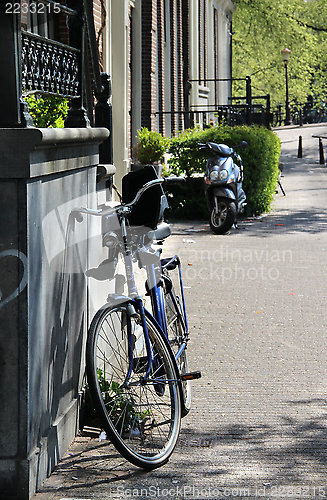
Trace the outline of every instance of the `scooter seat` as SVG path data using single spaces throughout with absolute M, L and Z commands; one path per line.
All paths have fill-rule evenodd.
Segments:
M 234 151 L 234 150 L 226 145 L 222 144 L 218 144 L 211 142 L 208 143 L 208 144 L 211 150 L 213 151 L 217 154 L 222 157 L 228 157 L 232 155 Z

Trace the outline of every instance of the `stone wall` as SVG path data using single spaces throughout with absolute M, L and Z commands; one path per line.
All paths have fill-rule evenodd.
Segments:
M 78 224 L 71 215 L 73 208 L 86 206 L 97 208 L 99 195 L 96 185 L 98 146 L 109 134 L 106 129 L 0 129 L 0 402 L 0 498 L 28 499 L 52 470 L 73 439 L 78 429 L 79 400 L 84 370 L 84 352 L 87 327 L 94 310 L 106 300 L 103 292 L 98 298 L 94 284 L 91 298 L 85 272 L 88 268 L 97 266 L 104 257 L 101 241 L 101 221 L 88 217 Z

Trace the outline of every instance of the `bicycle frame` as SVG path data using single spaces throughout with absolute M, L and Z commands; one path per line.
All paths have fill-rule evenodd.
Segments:
M 156 274 L 155 265 L 153 264 L 146 267 L 148 281 L 151 285 L 149 292 L 151 300 L 153 315 L 158 323 L 167 339 L 168 341 L 168 331 L 165 311 L 164 309 L 163 286 L 163 280 L 156 280 Z M 166 260 L 167 259 L 160 260 L 161 270 L 165 269 L 178 267 L 179 282 L 182 304 L 182 312 L 181 312 L 175 297 L 169 290 L 170 297 L 177 315 L 185 329 L 187 340 L 188 334 L 188 326 L 183 285 L 181 266 L 180 260 L 176 254 L 173 258 Z M 187 345 L 187 341 L 183 341 L 178 351 L 175 356 L 176 361 L 181 355 Z
M 124 249 L 124 259 L 128 290 L 128 295 L 135 300 L 135 303 L 140 313 L 145 340 L 148 358 L 148 365 L 146 374 L 144 378 L 146 380 L 149 378 L 153 361 L 153 355 L 151 351 L 149 336 L 145 319 L 145 312 L 143 302 L 137 291 L 133 270 L 132 257 L 132 253 L 127 240 L 126 219 L 124 213 L 121 213 L 119 218 L 121 227 Z M 166 316 L 164 307 L 163 288 L 162 278 L 158 280 L 155 264 L 145 265 L 149 287 L 149 292 L 152 306 L 153 316 L 160 327 L 169 343 Z M 175 268 L 178 266 L 179 281 L 182 303 L 182 315 L 174 296 L 169 292 L 176 312 L 185 329 L 187 338 L 188 332 L 188 327 L 184 293 L 180 259 L 176 254 L 173 258 L 166 260 L 158 260 L 160 264 L 160 276 L 163 269 Z M 128 383 L 128 380 L 131 375 L 133 366 L 133 360 L 132 333 L 128 331 L 128 339 L 130 364 L 125 382 Z M 187 347 L 187 340 L 182 342 L 181 346 L 175 356 L 176 361 Z
M 146 345 L 148 360 L 148 365 L 146 374 L 143 381 L 149 379 L 153 363 L 153 353 L 151 352 L 149 336 L 145 319 L 145 309 L 143 303 L 142 298 L 138 296 L 133 272 L 131 250 L 128 245 L 127 241 L 126 224 L 124 216 L 121 216 L 121 226 L 124 245 L 124 259 L 128 290 L 128 295 L 133 298 L 136 307 L 140 314 Z M 158 266 L 152 263 L 145 266 L 149 288 L 149 293 L 151 301 L 153 316 L 160 328 L 169 343 L 166 315 L 164 306 L 163 287 L 163 280 L 158 278 Z M 186 336 L 174 357 L 176 362 L 187 346 L 188 334 L 188 326 L 182 277 L 181 264 L 177 255 L 172 258 L 167 260 L 158 260 L 160 276 L 161 279 L 162 270 L 172 268 L 178 267 L 178 272 L 180 289 L 182 304 L 182 312 L 174 295 L 170 292 L 170 296 L 177 315 L 185 328 Z M 132 332 L 128 329 L 129 360 L 130 364 L 126 378 L 125 383 L 127 383 L 131 375 L 133 367 L 133 343 Z
M 137 193 L 134 199 L 130 202 L 118 207 L 101 210 L 97 210 L 84 208 L 72 210 L 72 214 L 79 223 L 83 220 L 82 214 L 101 216 L 107 216 L 116 213 L 120 222 L 124 251 L 124 259 L 128 290 L 128 295 L 125 300 L 133 304 L 139 312 L 143 329 L 148 359 L 148 365 L 144 380 L 149 379 L 153 362 L 153 355 L 151 351 L 150 340 L 145 318 L 146 316 L 142 298 L 138 293 L 135 281 L 133 270 L 132 253 L 127 240 L 126 217 L 131 211 L 132 206 L 138 201 L 143 193 L 152 186 L 164 183 L 162 179 L 156 179 L 145 184 Z M 164 307 L 163 291 L 161 282 L 157 283 L 155 264 L 145 266 L 149 283 L 151 283 L 150 294 L 153 312 L 153 316 L 168 342 L 167 324 Z M 187 319 L 181 269 L 179 258 L 176 256 L 167 261 L 158 259 L 161 265 L 160 274 L 162 270 L 171 266 L 178 266 L 179 272 L 179 279 L 182 302 L 182 315 L 174 297 L 171 293 L 171 297 L 176 311 L 185 328 L 186 333 L 188 333 Z M 125 382 L 127 384 L 132 372 L 133 366 L 133 337 L 130 328 L 128 328 L 128 333 L 129 366 Z M 188 344 L 184 341 L 180 347 L 175 357 L 176 361 L 178 359 Z

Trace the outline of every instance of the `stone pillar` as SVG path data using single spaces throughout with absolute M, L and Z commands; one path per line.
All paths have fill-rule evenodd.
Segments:
M 78 428 L 79 395 L 84 371 L 84 357 L 85 335 L 88 324 L 88 295 L 85 271 L 90 264 L 87 250 L 92 222 L 87 219 L 82 224 L 75 223 L 70 215 L 72 209 L 83 206 L 97 207 L 96 180 L 99 144 L 108 137 L 107 129 L 12 129 L 0 129 L 0 391 L 0 497 L 21 500 L 29 499 L 50 473 L 73 439 Z M 103 259 L 101 245 L 98 245 L 99 261 Z M 91 257 L 96 260 L 96 248 Z

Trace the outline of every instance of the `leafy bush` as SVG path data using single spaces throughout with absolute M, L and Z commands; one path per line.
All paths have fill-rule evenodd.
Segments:
M 183 132 L 180 136 L 173 138 L 170 143 L 169 153 L 172 155 L 169 161 L 171 173 L 179 175 L 183 174 L 189 177 L 195 173 L 204 173 L 207 158 L 211 154 L 199 149 L 198 143 L 213 142 L 226 144 L 231 147 L 240 143 L 244 140 L 248 142 L 249 147 L 240 151 L 244 166 L 244 176 L 243 187 L 247 197 L 249 213 L 256 214 L 269 211 L 271 202 L 277 186 L 279 158 L 281 149 L 278 137 L 271 131 L 263 127 L 236 126 L 232 127 L 223 125 L 202 130 L 197 128 Z
M 27 103 L 29 108 L 29 112 L 33 120 L 35 126 L 41 128 L 64 128 L 64 121 L 67 115 L 69 107 L 69 100 L 63 98 L 59 96 L 45 95 L 32 94 L 23 98 Z
M 188 177 L 195 173 L 203 173 L 204 174 L 206 162 L 206 153 L 198 148 L 198 143 L 206 142 L 203 137 L 206 131 L 199 128 L 185 131 L 178 136 L 171 139 L 168 152 L 172 155 L 169 160 L 170 172 L 177 175 L 185 175 Z
M 158 132 L 148 130 L 145 126 L 138 131 L 138 141 L 134 149 L 134 155 L 135 160 L 142 164 L 154 164 L 158 162 L 163 156 L 167 149 L 169 144 L 169 140 L 165 138 Z

